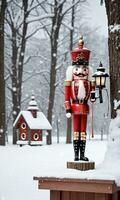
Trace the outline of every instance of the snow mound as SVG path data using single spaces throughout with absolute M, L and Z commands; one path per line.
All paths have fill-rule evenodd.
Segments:
M 117 110 L 117 117 L 114 119 L 112 119 L 110 124 L 109 131 L 109 139 L 106 153 L 104 159 L 103 164 L 102 162 L 102 167 L 105 168 L 105 171 L 113 176 L 115 181 L 116 181 L 117 185 L 119 185 L 120 187 L 120 172 L 119 168 L 120 164 L 120 110 Z

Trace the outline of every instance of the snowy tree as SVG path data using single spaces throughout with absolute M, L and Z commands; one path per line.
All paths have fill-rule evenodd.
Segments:
M 6 0 L 2 0 L 1 2 L 0 0 L 0 145 L 5 145 L 5 130 L 6 132 L 5 127 L 5 88 L 4 71 L 4 28 L 5 16 L 5 12 L 7 4 L 6 5 Z
M 33 36 L 41 27 L 38 26 L 37 29 L 29 31 L 28 33 L 28 29 L 30 25 L 30 24 L 37 21 L 36 17 L 32 17 L 35 15 L 35 9 L 37 9 L 43 1 L 31 0 L 21 1 L 17 0 L 19 1 L 13 1 L 9 2 L 7 9 L 7 13 L 6 20 L 7 23 L 6 28 L 6 32 L 7 40 L 11 45 L 11 49 L 9 50 L 9 54 L 11 54 L 11 69 L 8 65 L 7 69 L 9 72 L 11 80 L 11 86 L 7 85 L 7 86 L 11 92 L 12 98 L 12 105 L 13 121 L 15 120 L 20 110 L 21 106 L 22 88 L 23 76 L 23 71 L 25 60 L 26 45 L 29 38 Z M 17 135 L 15 130 L 13 130 L 13 144 L 15 144 Z M 41 19 L 46 18 L 46 16 L 42 16 Z M 40 16 L 39 19 L 40 21 Z
M 110 86 L 111 108 L 111 117 L 113 118 L 116 116 L 114 108 L 114 99 L 120 100 L 120 92 L 119 94 L 120 88 L 120 13 L 120 1 L 118 0 L 109 0 L 111 1 L 105 0 L 106 9 L 108 18 L 108 26 L 109 36 L 108 40 L 109 48 L 109 54 L 110 72 Z

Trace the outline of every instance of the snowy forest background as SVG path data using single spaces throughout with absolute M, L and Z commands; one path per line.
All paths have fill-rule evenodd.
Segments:
M 5 118 L 5 127 L 1 122 L 0 130 L 2 138 L 7 140 L 7 135 L 13 133 L 13 142 L 15 145 L 16 138 L 16 134 L 12 126 L 13 123 L 20 110 L 26 110 L 31 95 L 35 94 L 40 110 L 44 112 L 53 127 L 52 135 L 56 135 L 58 134 L 66 136 L 67 124 L 67 120 L 65 114 L 64 103 L 64 88 L 65 72 L 67 68 L 71 63 L 70 54 L 70 50 L 75 47 L 80 36 L 83 35 L 84 37 L 86 47 L 91 50 L 91 54 L 90 65 L 93 69 L 94 72 L 101 61 L 109 73 L 108 48 L 108 38 L 104 35 L 100 34 L 99 29 L 99 25 L 91 26 L 91 20 L 90 15 L 92 15 L 90 7 L 90 0 L 59 0 L 61 1 L 53 0 L 14 0 L 0 1 L 0 2 L 1 30 L 0 28 L 1 34 L 0 41 L 4 41 L 4 43 L 1 42 L 0 60 L 1 64 L 0 68 L 1 81 L 0 88 L 1 92 L 0 101 L 2 116 L 0 120 L 2 123 Z M 111 112 L 108 108 L 110 103 L 106 91 L 103 92 L 104 103 L 100 105 L 98 100 L 94 105 L 94 134 L 108 134 L 108 128 L 111 116 Z M 111 19 L 107 12 L 109 29 L 109 36 L 113 37 L 114 33 L 118 36 L 113 38 L 117 41 L 112 40 L 115 46 L 115 41 L 119 51 L 120 46 L 118 44 L 120 39 L 119 36 L 119 30 L 112 26 L 114 22 L 111 23 Z M 88 134 L 91 134 L 91 115 L 90 113 L 88 124 Z M 119 79 L 120 72 L 116 70 L 114 80 Z M 118 7 L 119 2 L 110 0 L 110 3 Z M 117 20 L 115 24 L 120 24 L 117 13 L 114 19 Z M 119 52 L 114 58 L 114 63 L 119 56 Z M 115 99 L 119 100 L 119 95 L 114 96 Z M 114 66 L 110 71 L 111 75 L 114 70 Z M 107 86 L 109 92 L 109 83 L 108 81 Z M 109 49 L 111 43 L 109 38 Z M 106 7 L 107 9 L 107 0 L 105 2 Z M 119 86 L 119 81 L 115 83 Z M 50 138 L 48 134 L 48 144 Z M 109 65 L 113 65 L 111 61 Z M 119 90 L 117 86 L 117 94 Z M 4 113 L 2 109 L 6 110 Z M 113 14 L 115 11 L 113 8 Z

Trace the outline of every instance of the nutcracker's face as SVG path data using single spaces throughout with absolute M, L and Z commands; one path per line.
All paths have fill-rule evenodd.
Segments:
M 73 74 L 78 77 L 82 79 L 87 79 L 88 77 L 89 70 L 87 66 L 83 65 L 75 65 L 73 69 Z

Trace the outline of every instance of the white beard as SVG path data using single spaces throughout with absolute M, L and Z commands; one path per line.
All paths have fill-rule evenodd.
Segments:
M 85 98 L 86 97 L 86 93 L 84 85 L 82 80 L 79 80 L 79 84 L 78 95 L 78 99 L 80 100 Z

